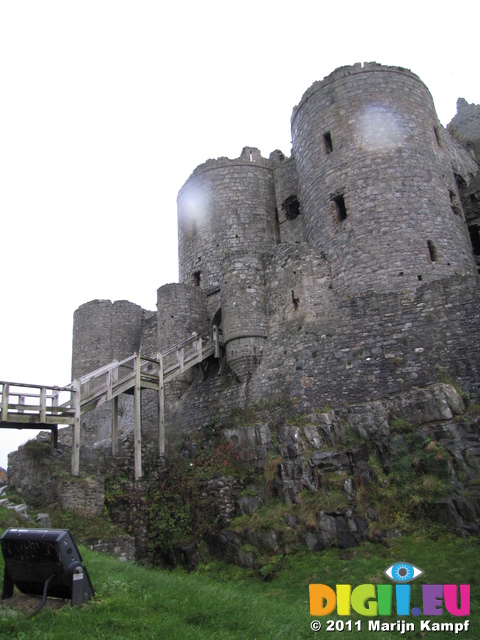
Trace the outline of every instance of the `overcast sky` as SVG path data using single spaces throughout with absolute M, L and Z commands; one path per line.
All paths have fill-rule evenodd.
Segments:
M 245 0 L 241 2 L 121 0 L 0 0 L 0 263 L 1 269 L 0 350 L 0 380 L 62 385 L 70 382 L 72 321 L 75 308 L 92 299 L 127 299 L 147 309 L 155 309 L 157 287 L 177 280 L 176 195 L 197 164 L 218 156 L 238 157 L 244 145 L 257 146 L 266 157 L 276 148 L 290 154 L 290 115 L 306 89 L 341 65 L 370 61 L 409 68 L 421 77 L 432 93 L 441 123 L 445 125 L 455 116 L 457 97 L 480 104 L 478 39 L 468 35 L 480 19 L 479 0 L 458 1 L 446 10 L 444 4 L 425 0 L 396 2 Z M 7 453 L 33 435 L 31 431 L 0 430 L 0 466 L 7 467 Z

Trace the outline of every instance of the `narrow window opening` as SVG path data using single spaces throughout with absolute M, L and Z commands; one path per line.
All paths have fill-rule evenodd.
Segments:
M 473 225 L 468 227 L 469 234 L 470 236 L 470 240 L 472 245 L 473 253 L 480 268 L 479 262 L 480 260 L 480 225 Z
M 192 275 L 193 282 L 194 286 L 199 287 L 200 287 L 201 279 L 201 271 L 195 271 Z
M 338 195 L 332 199 L 335 206 L 337 217 L 338 222 L 344 221 L 347 217 L 347 211 L 345 201 L 343 195 Z
M 294 304 L 294 310 L 296 311 L 298 309 L 300 300 L 299 298 L 295 296 L 294 290 L 291 290 L 292 300 L 293 306 Z
M 437 143 L 439 147 L 442 147 L 441 139 L 440 136 L 439 131 L 437 127 L 434 127 L 434 132 L 436 140 Z
M 463 177 L 460 175 L 454 172 L 454 176 L 457 187 L 459 191 L 460 192 L 466 188 L 467 188 L 467 184 Z
M 454 191 L 450 190 L 449 191 L 451 207 L 451 208 L 454 214 L 457 215 L 461 216 L 462 215 L 462 211 L 459 203 L 457 195 Z
M 429 253 L 430 259 L 433 263 L 437 261 L 437 250 L 434 244 L 431 240 L 428 240 L 427 242 Z
M 252 161 L 253 163 L 253 155 L 251 151 L 250 151 L 249 155 L 251 163 Z
M 222 322 L 222 312 L 220 307 L 214 315 L 212 321 L 212 325 L 217 325 L 219 328 Z
M 420 281 L 424 280 L 423 279 L 423 276 L 421 275 L 417 275 L 417 279 Z
M 327 154 L 330 154 L 333 150 L 332 140 L 330 132 L 326 132 L 323 137 L 324 139 L 325 149 Z
M 282 208 L 285 212 L 285 217 L 286 215 L 287 220 L 293 220 L 299 216 L 301 212 L 300 209 L 300 204 L 296 195 L 291 195 L 281 204 Z
M 275 240 L 276 244 L 280 244 L 281 240 L 280 229 L 280 223 L 278 210 L 276 207 L 275 210 L 274 231 L 275 236 Z

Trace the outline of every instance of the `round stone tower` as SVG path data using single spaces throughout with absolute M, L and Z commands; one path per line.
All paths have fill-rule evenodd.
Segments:
M 430 93 L 417 76 L 408 70 L 368 63 L 338 69 L 322 81 L 315 83 L 304 95 L 292 114 L 292 138 L 299 178 L 305 234 L 308 242 L 324 251 L 330 264 L 334 289 L 347 295 L 368 289 L 383 291 L 413 288 L 424 282 L 459 273 L 475 274 L 475 266 L 448 148 L 443 141 L 445 132 L 438 120 Z
M 225 158 L 208 161 L 197 168 L 183 186 L 178 196 L 179 273 L 180 283 L 198 286 L 208 291 L 220 287 L 222 259 L 230 252 L 248 247 L 252 253 L 268 249 L 276 243 L 278 234 L 275 210 L 276 206 L 272 169 L 270 161 L 262 157 L 258 149 L 246 147 L 239 158 L 232 160 Z
M 72 379 L 77 378 L 115 360 L 122 360 L 139 350 L 142 331 L 142 323 L 144 311 L 140 306 L 125 300 L 117 301 L 113 303 L 109 300 L 95 300 L 84 304 L 77 309 L 74 314 L 73 331 L 72 366 Z
M 227 363 L 239 380 L 243 382 L 248 380 L 262 357 L 264 347 L 267 336 L 267 325 L 265 275 L 261 256 L 246 250 L 233 252 L 222 261 L 221 305 L 222 311 L 223 336 Z

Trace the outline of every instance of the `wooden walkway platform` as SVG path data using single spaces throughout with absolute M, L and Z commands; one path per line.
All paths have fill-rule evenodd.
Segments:
M 119 362 L 115 361 L 81 377 L 62 387 L 0 381 L 1 402 L 0 407 L 0 428 L 49 429 L 52 435 L 52 448 L 57 446 L 58 425 L 73 425 L 71 476 L 79 476 L 80 430 L 82 416 L 109 401 L 113 401 L 112 422 L 112 454 L 118 455 L 118 397 L 123 393 L 134 394 L 134 440 L 135 480 L 142 478 L 141 431 L 141 389 L 150 389 L 157 392 L 159 424 L 158 435 L 158 450 L 161 457 L 165 454 L 164 386 L 194 366 L 199 365 L 210 356 L 221 357 L 222 333 L 215 325 L 211 336 L 193 336 L 159 353 L 156 359 L 146 358 L 137 353 Z

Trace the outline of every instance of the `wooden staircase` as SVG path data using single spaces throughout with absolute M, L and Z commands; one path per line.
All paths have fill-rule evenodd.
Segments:
M 112 422 L 112 454 L 118 455 L 118 397 L 123 393 L 134 394 L 134 440 L 135 480 L 142 478 L 141 433 L 141 389 L 149 389 L 157 391 L 159 420 L 158 439 L 159 455 L 163 458 L 165 450 L 164 385 L 178 377 L 196 365 L 202 367 L 202 363 L 211 356 L 221 359 L 222 332 L 214 325 L 212 335 L 193 336 L 159 353 L 156 359 L 147 358 L 136 353 L 121 361 L 114 361 L 74 380 L 64 387 L 49 386 L 0 381 L 1 396 L 0 415 L 0 428 L 50 429 L 52 436 L 52 447 L 57 447 L 58 425 L 73 425 L 71 476 L 79 476 L 80 429 L 82 416 L 109 401 L 113 401 Z

